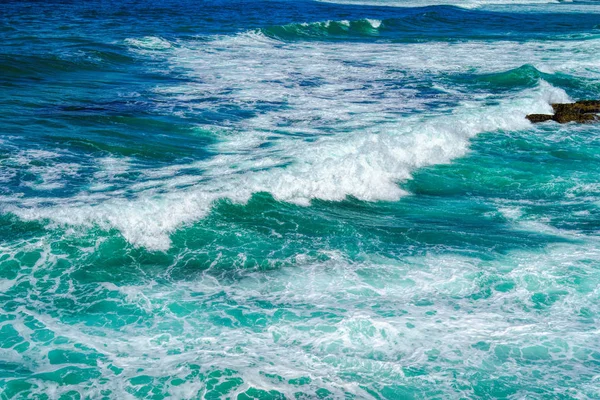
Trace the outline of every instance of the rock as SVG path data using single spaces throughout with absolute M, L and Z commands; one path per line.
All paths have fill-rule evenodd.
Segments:
M 552 120 L 554 116 L 553 115 L 543 114 L 531 114 L 526 116 L 527 119 L 533 123 L 538 123 L 548 121 L 548 120 Z
M 579 101 L 575 103 L 551 104 L 555 114 L 575 114 L 596 113 L 600 113 L 600 101 L 590 100 L 585 101 Z
M 600 101 L 596 100 L 586 100 L 573 103 L 551 104 L 555 114 L 553 115 L 541 114 L 530 114 L 525 117 L 533 123 L 544 122 L 550 120 L 560 123 L 576 122 L 581 123 L 586 123 L 596 121 L 600 121 L 600 116 L 596 115 L 600 112 Z
M 581 113 L 574 113 L 557 113 L 553 116 L 553 120 L 559 123 L 564 123 L 575 122 L 582 123 L 593 122 L 599 118 L 595 114 Z

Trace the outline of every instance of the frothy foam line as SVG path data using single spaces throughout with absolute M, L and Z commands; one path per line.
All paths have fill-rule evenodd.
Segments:
M 65 162 L 61 161 L 62 154 L 45 150 L 31 149 L 29 150 L 19 150 L 15 152 L 6 152 L 10 155 L 0 161 L 0 166 L 2 170 L 0 173 L 0 182 L 10 182 L 17 174 L 25 172 L 35 177 L 35 179 L 21 182 L 21 186 L 25 186 L 38 191 L 45 191 L 59 189 L 64 187 L 66 178 L 71 178 L 77 175 L 80 165 L 72 162 Z
M 566 2 L 572 2 L 572 0 L 457 0 L 372 0 L 318 0 L 323 2 L 341 4 L 363 5 L 376 6 L 401 7 L 422 7 L 446 5 L 470 9 L 474 8 L 478 8 L 486 6 L 505 5 L 517 5 L 554 4 L 558 4 Z
M 149 36 L 137 39 L 131 38 L 125 39 L 125 43 L 133 48 L 136 48 L 142 50 L 164 50 L 168 49 L 172 47 L 172 45 L 169 41 L 159 37 Z

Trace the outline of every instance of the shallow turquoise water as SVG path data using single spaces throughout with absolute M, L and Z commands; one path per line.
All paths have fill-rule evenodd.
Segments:
M 344 4 L 297 1 L 142 1 L 122 2 L 2 2 L 0 12 L 0 398 L 225 398 L 296 399 L 600 398 L 600 208 L 600 128 L 596 125 L 528 124 L 525 114 L 550 111 L 550 103 L 600 97 L 600 9 L 596 2 L 508 1 L 348 1 Z

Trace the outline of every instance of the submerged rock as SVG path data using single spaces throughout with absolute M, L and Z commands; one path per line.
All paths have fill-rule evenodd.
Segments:
M 586 123 L 596 121 L 600 121 L 600 116 L 596 114 L 600 113 L 600 101 L 596 100 L 587 100 L 574 103 L 551 104 L 555 113 L 554 115 L 544 114 L 530 114 L 525 117 L 533 123 L 544 122 L 550 120 L 560 123 L 576 122 L 581 123 Z

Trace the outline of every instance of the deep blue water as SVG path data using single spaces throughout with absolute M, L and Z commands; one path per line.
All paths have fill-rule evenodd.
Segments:
M 99 398 L 373 399 L 526 398 L 588 399 L 600 397 L 600 124 L 529 124 L 525 114 L 551 112 L 551 103 L 600 98 L 600 4 L 596 2 L 481 0 L 347 0 L 345 4 L 308 1 L 126 1 L 0 1 L 0 398 L 94 399 Z

